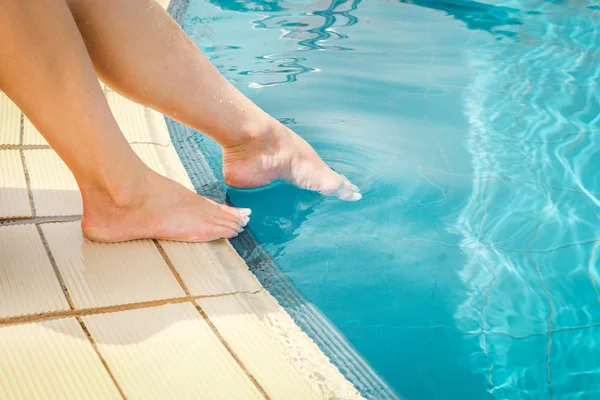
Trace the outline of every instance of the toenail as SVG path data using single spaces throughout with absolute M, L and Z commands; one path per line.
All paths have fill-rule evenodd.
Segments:
M 245 229 L 242 227 L 241 226 L 238 230 L 238 233 L 240 233 L 244 232 Z
M 250 219 L 248 216 L 246 216 L 242 218 L 241 224 L 242 226 L 246 226 L 248 223 Z
M 249 216 L 252 212 L 251 209 L 245 208 L 242 208 L 238 209 L 238 211 L 241 216 L 245 216 L 245 217 Z

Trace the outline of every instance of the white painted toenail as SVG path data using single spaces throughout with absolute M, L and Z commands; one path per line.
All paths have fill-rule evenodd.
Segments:
M 251 215 L 252 212 L 251 209 L 245 208 L 239 208 L 238 211 L 241 216 L 247 216 Z

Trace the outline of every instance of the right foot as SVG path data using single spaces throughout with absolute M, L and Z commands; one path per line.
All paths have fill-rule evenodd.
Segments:
M 255 188 L 265 186 L 277 180 L 283 180 L 302 188 L 319 192 L 325 195 L 334 195 L 344 201 L 356 201 L 362 198 L 358 188 L 346 178 L 334 171 L 321 159 L 313 148 L 298 135 L 273 119 L 270 126 L 255 135 L 252 139 L 244 140 L 234 146 L 223 146 L 223 172 L 226 183 L 230 186 L 240 188 Z
M 84 203 L 84 211 L 82 219 L 82 233 L 87 239 L 100 242 L 119 242 L 131 240 L 152 238 L 190 242 L 205 242 L 237 236 L 249 222 L 250 209 L 239 209 L 219 204 L 196 194 L 179 184 L 152 171 L 146 171 L 139 187 L 126 189 L 129 193 L 121 196 L 121 201 L 117 202 L 105 192 L 98 190 L 82 190 Z

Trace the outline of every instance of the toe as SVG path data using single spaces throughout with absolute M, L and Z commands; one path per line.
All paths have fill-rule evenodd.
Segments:
M 217 237 L 229 239 L 238 236 L 239 234 L 238 230 L 227 226 L 219 226 L 215 228 L 215 233 L 219 236 Z
M 224 205 L 218 204 L 220 210 L 225 214 L 224 218 L 229 220 L 238 222 L 240 225 L 244 226 L 248 223 L 249 219 L 249 215 L 251 214 L 251 210 L 246 208 L 237 208 L 231 207 Z
M 236 208 L 237 211 L 240 215 L 245 216 L 247 217 L 251 215 L 252 211 L 251 209 L 247 208 Z
M 341 200 L 346 201 L 359 201 L 362 197 L 357 186 L 351 183 L 347 178 L 340 174 L 341 179 L 341 183 L 335 195 Z
M 343 184 L 344 184 L 350 189 L 355 192 L 359 192 L 359 190 L 358 186 L 354 185 L 349 179 L 344 176 L 340 174 L 341 178 L 342 176 Z
M 236 221 L 224 220 L 223 220 L 219 222 L 219 226 L 223 226 L 233 230 L 236 232 L 240 233 L 244 230 L 242 225 Z

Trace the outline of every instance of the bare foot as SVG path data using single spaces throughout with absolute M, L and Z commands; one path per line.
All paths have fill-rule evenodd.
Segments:
M 129 188 L 120 194 L 120 200 L 116 201 L 104 191 L 94 189 L 82 191 L 84 210 L 82 221 L 82 230 L 85 237 L 93 241 L 106 242 L 117 242 L 147 238 L 163 239 L 190 242 L 206 242 L 223 238 L 231 238 L 237 236 L 249 222 L 250 209 L 238 209 L 218 204 L 198 195 L 179 184 L 147 169 L 136 188 Z
M 281 180 L 294 184 L 298 187 L 319 192 L 325 195 L 336 195 L 339 199 L 349 201 L 356 201 L 362 198 L 357 187 L 351 183 L 348 179 L 329 168 L 312 147 L 299 136 L 275 120 L 273 126 L 239 145 L 223 148 L 223 171 L 225 182 L 230 186 L 240 188 L 253 188 L 265 186 L 277 180 Z

